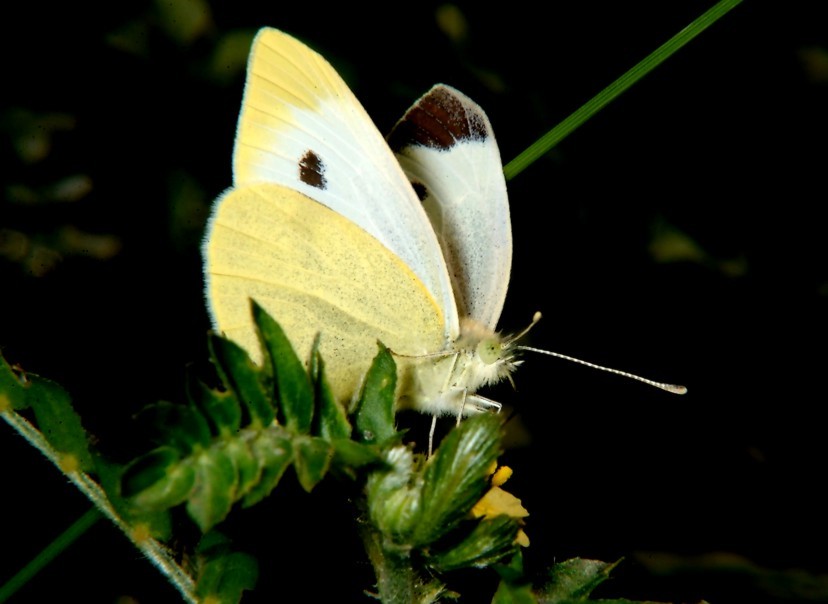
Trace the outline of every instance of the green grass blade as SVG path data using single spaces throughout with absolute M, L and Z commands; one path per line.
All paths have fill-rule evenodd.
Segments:
M 4 585 L 0 586 L 0 604 L 5 602 L 55 558 L 103 517 L 96 508 L 91 508 L 48 545 L 34 558 L 7 581 Z
M 513 178 L 551 149 L 618 96 L 642 78 L 728 12 L 742 2 L 742 0 L 721 0 L 612 83 L 555 127 L 544 135 L 504 167 L 504 173 L 507 181 Z

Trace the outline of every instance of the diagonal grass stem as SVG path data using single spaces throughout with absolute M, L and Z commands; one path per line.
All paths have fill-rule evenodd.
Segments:
M 732 9 L 742 2 L 742 0 L 721 0 L 616 80 L 601 91 L 594 97 L 549 131 L 510 162 L 504 166 L 504 173 L 507 181 L 512 179 L 560 142 L 604 107 L 667 59 Z

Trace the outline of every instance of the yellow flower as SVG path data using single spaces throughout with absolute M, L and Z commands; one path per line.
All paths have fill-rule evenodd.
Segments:
M 491 489 L 472 507 L 471 514 L 476 518 L 491 518 L 501 515 L 506 515 L 517 519 L 522 523 L 522 519 L 530 514 L 522 505 L 520 499 L 499 487 L 511 477 L 512 472 L 511 468 L 504 466 L 497 468 L 495 463 L 491 472 Z M 529 545 L 528 537 L 521 528 L 517 534 L 515 542 L 525 548 Z

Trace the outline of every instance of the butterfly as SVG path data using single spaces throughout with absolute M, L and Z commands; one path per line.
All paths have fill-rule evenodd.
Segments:
M 454 88 L 439 83 L 417 100 L 385 139 L 341 77 L 323 57 L 285 32 L 266 27 L 258 32 L 252 45 L 233 155 L 233 186 L 215 201 L 203 244 L 206 299 L 214 328 L 245 348 L 255 362 L 263 360 L 248 304 L 252 298 L 280 323 L 299 356 L 307 359 L 317 333 L 333 393 L 344 404 L 356 393 L 381 341 L 395 354 L 398 366 L 398 397 L 400 404 L 432 415 L 462 415 L 501 407 L 498 403 L 476 393 L 480 387 L 508 378 L 518 365 L 516 337 L 502 337 L 496 330 L 508 288 L 512 255 L 510 211 L 500 155 L 488 117 L 476 103 Z

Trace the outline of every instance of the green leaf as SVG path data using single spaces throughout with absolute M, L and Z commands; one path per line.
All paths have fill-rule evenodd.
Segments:
M 355 477 L 352 470 L 371 464 L 378 464 L 383 462 L 383 458 L 376 448 L 343 438 L 338 438 L 330 441 L 333 448 L 334 455 L 332 464 L 338 469 L 346 471 L 350 476 Z
M 504 515 L 479 521 L 469 535 L 450 549 L 442 552 L 436 552 L 427 559 L 430 567 L 442 572 L 468 567 L 475 567 L 482 568 L 490 565 L 515 552 L 517 547 L 515 540 L 520 525 L 517 520 Z
M 80 463 L 80 469 L 87 470 L 92 468 L 92 461 L 87 442 L 87 435 L 82 426 L 80 418 L 71 405 L 71 399 L 68 393 L 56 383 L 36 375 L 29 374 L 26 392 L 27 403 L 34 411 L 38 427 L 52 446 L 61 453 L 74 455 Z
M 170 539 L 172 532 L 172 526 L 171 515 L 167 509 L 156 509 L 140 508 L 121 493 L 122 478 L 125 471 L 125 466 L 111 462 L 100 455 L 96 455 L 95 460 L 96 471 L 101 486 L 118 514 L 134 528 L 139 527 L 145 528 L 148 534 L 159 540 L 166 541 Z
M 568 604 L 588 601 L 590 593 L 608 578 L 610 573 L 620 562 L 607 563 L 602 561 L 574 558 L 554 565 L 550 571 L 550 578 L 546 585 L 539 591 L 540 600 L 546 604 Z
M 186 501 L 195 485 L 196 473 L 192 464 L 182 460 L 178 449 L 170 447 L 160 447 L 131 462 L 126 468 L 121 480 L 121 494 L 129 499 L 132 506 L 141 510 L 164 510 Z
M 235 495 L 236 500 L 247 493 L 260 481 L 263 468 L 263 466 L 257 458 L 252 450 L 248 440 L 241 438 L 230 438 L 224 440 L 224 447 L 227 454 L 234 464 L 238 480 Z
M 314 339 L 310 362 L 310 374 L 317 408 L 314 417 L 313 433 L 329 440 L 340 439 L 350 439 L 352 428 L 344 408 L 335 400 L 324 372 L 324 363 L 319 351 L 319 335 Z
M 140 419 L 148 422 L 157 433 L 156 441 L 162 445 L 175 447 L 184 455 L 188 455 L 197 448 L 209 446 L 212 439 L 209 426 L 203 415 L 194 406 L 170 403 L 166 401 L 160 401 L 144 408 L 139 415 Z
M 522 556 L 519 550 L 507 564 L 497 564 L 493 566 L 500 576 L 501 580 L 491 604 L 537 604 L 538 600 L 532 590 L 531 583 L 524 577 Z
M 187 511 L 203 532 L 207 531 L 227 516 L 233 504 L 237 482 L 236 468 L 227 452 L 221 448 L 214 447 L 194 457 L 193 461 L 196 472 L 196 481 L 187 504 Z
M 308 492 L 322 479 L 329 469 L 333 454 L 333 448 L 329 442 L 321 438 L 306 436 L 297 436 L 293 441 L 295 456 L 294 465 L 298 479 L 302 487 Z
M 383 535 L 383 541 L 387 539 L 392 542 L 407 547 L 412 533 L 418 524 L 421 516 L 422 489 L 423 483 L 422 474 L 415 470 L 414 457 L 410 448 L 399 445 L 384 451 L 384 460 L 388 469 L 369 472 L 366 487 L 369 514 L 372 522 Z
M 23 378 L 19 377 L 5 359 L 0 352 L 0 412 L 10 409 L 21 410 L 29 407 L 26 396 L 27 381 Z
M 275 320 L 253 300 L 252 305 L 253 319 L 257 326 L 262 346 L 270 360 L 279 401 L 284 418 L 284 424 L 290 431 L 306 435 L 310 430 L 313 414 L 313 394 L 307 373 L 284 332 Z
M 262 467 L 262 472 L 258 483 L 252 487 L 245 497 L 243 503 L 244 507 L 248 507 L 267 497 L 276 486 L 293 459 L 293 449 L 290 441 L 287 437 L 268 431 L 260 434 L 251 444 L 251 448 Z
M 243 591 L 254 589 L 258 576 L 258 563 L 254 557 L 244 553 L 232 550 L 229 541 L 215 531 L 211 531 L 200 541 L 197 551 L 198 576 L 195 590 L 200 602 L 211 602 L 217 604 L 235 604 L 241 600 Z
M 412 545 L 424 546 L 434 542 L 453 528 L 467 515 L 472 507 L 481 497 L 488 486 L 487 479 L 490 469 L 500 453 L 500 420 L 496 415 L 483 413 L 465 420 L 445 437 L 438 450 L 427 462 L 422 493 L 422 514 L 412 538 Z
M 501 581 L 492 600 L 492 604 L 537 604 L 538 600 L 534 594 L 529 584 L 519 584 L 521 585 L 512 584 Z
M 88 445 L 88 438 L 79 416 L 72 407 L 70 395 L 56 383 L 36 375 L 15 372 L 0 354 L 0 412 L 10 409 L 19 410 L 30 408 L 34 411 L 37 427 L 51 446 L 62 455 L 60 462 L 64 472 L 89 471 L 95 466 Z
M 241 427 L 242 411 L 238 400 L 231 391 L 220 392 L 209 387 L 195 377 L 192 372 L 188 372 L 187 379 L 187 396 L 190 403 L 197 407 L 212 424 L 218 434 L 225 436 L 230 436 L 236 433 Z
M 397 376 L 395 363 L 389 350 L 379 343 L 379 350 L 366 374 L 355 414 L 355 420 L 359 440 L 373 444 L 382 444 L 397 435 L 394 420 L 394 402 Z
M 269 426 L 273 421 L 275 414 L 261 381 L 261 370 L 252 361 L 246 351 L 233 342 L 217 335 L 211 335 L 209 340 L 212 357 L 220 377 L 227 389 L 233 392 L 247 409 L 250 415 L 251 424 L 254 428 Z
M 241 601 L 243 591 L 250 591 L 254 589 L 258 576 L 258 563 L 255 557 L 245 553 L 233 552 L 213 559 L 203 564 L 196 586 L 196 593 L 199 597 L 201 602 L 209 602 L 217 604 L 234 604 Z

